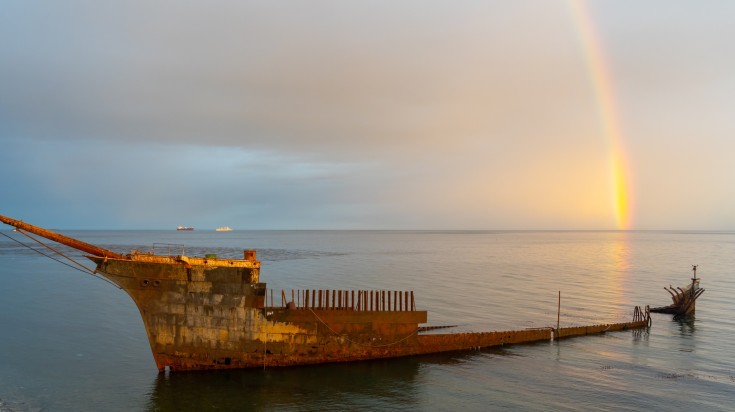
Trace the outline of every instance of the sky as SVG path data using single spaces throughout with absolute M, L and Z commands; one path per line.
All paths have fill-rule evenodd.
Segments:
M 346 1 L 50 1 L 4 0 L 0 10 L 0 214 L 54 229 L 169 229 L 181 224 L 205 230 L 226 225 L 236 229 L 593 230 L 735 230 L 735 46 L 735 1 L 622 0 Z

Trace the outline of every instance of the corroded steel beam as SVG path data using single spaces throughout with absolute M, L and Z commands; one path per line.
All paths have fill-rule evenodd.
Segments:
M 120 259 L 126 259 L 125 256 L 109 250 L 74 239 L 43 228 L 32 225 L 19 220 L 0 215 L 0 221 L 17 229 L 24 230 L 42 237 L 90 254 L 96 256 Z
M 616 331 L 622 331 L 632 329 L 645 328 L 650 326 L 650 318 L 646 318 L 639 321 L 561 328 L 556 332 L 553 328 L 546 328 L 489 332 L 421 335 L 418 338 L 418 353 L 429 353 L 501 346 L 509 344 L 521 344 L 580 336 L 599 334 Z

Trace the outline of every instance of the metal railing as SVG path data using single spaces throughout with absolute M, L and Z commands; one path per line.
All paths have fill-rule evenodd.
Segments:
M 281 289 L 281 307 L 291 309 L 312 309 L 366 311 L 416 311 L 413 291 L 358 290 L 321 290 L 307 289 L 305 290 L 290 290 L 290 298 L 285 291 Z M 275 306 L 272 289 L 270 295 L 270 304 Z
M 185 245 L 181 244 L 157 243 L 153 243 L 153 247 L 152 251 L 153 255 L 158 254 L 166 256 L 185 255 Z

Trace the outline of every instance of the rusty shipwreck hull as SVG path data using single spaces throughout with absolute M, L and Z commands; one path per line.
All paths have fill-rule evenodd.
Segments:
M 280 306 L 267 306 L 267 286 L 259 281 L 259 265 L 253 251 L 247 251 L 250 260 L 233 260 L 154 256 L 132 254 L 129 261 L 107 258 L 92 258 L 97 264 L 97 270 L 126 291 L 138 306 L 146 328 L 154 357 L 159 370 L 195 370 L 285 366 L 354 361 L 406 356 L 550 340 L 553 334 L 559 338 L 646 327 L 647 319 L 643 318 L 625 323 L 564 328 L 557 331 L 542 329 L 478 333 L 440 334 L 419 334 L 419 324 L 427 323 L 427 311 L 415 310 L 411 293 L 406 291 L 333 291 L 325 290 L 301 291 L 298 304 L 292 300 Z
M 265 284 L 260 282 L 260 265 L 255 251 L 245 249 L 243 259 L 229 259 L 134 252 L 123 255 L 0 215 L 0 221 L 15 227 L 22 233 L 29 232 L 83 251 L 96 265 L 95 272 L 117 285 L 131 296 L 141 314 L 158 371 L 226 369 L 299 365 L 387 358 L 541 341 L 650 326 L 650 315 L 636 308 L 632 322 L 555 329 L 551 328 L 479 333 L 423 334 L 419 325 L 427 322 L 427 311 L 416 310 L 412 291 L 355 291 L 309 290 L 291 292 L 289 300 L 283 291 L 280 305 L 276 305 Z
M 260 263 L 255 261 L 255 251 L 245 251 L 249 259 L 238 260 L 193 258 L 182 256 L 163 256 L 131 254 L 129 259 L 90 257 L 97 265 L 97 271 L 126 291 L 139 308 L 159 370 L 195 370 L 297 365 L 397 356 L 416 344 L 418 325 L 427 321 L 427 312 L 404 307 L 400 310 L 379 310 L 374 306 L 366 306 L 328 305 L 327 293 L 319 293 L 320 300 L 314 299 L 307 308 L 266 307 L 266 285 L 259 282 Z

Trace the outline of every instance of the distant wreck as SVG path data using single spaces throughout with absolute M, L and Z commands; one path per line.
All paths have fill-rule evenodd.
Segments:
M 651 312 L 672 314 L 676 317 L 684 317 L 694 315 L 695 311 L 696 303 L 697 298 L 703 294 L 705 289 L 699 287 L 700 281 L 696 275 L 697 265 L 692 265 L 694 275 L 691 279 L 692 282 L 683 288 L 679 286 L 675 288 L 671 286 L 663 288 L 672 296 L 673 303 L 667 306 L 651 308 Z

